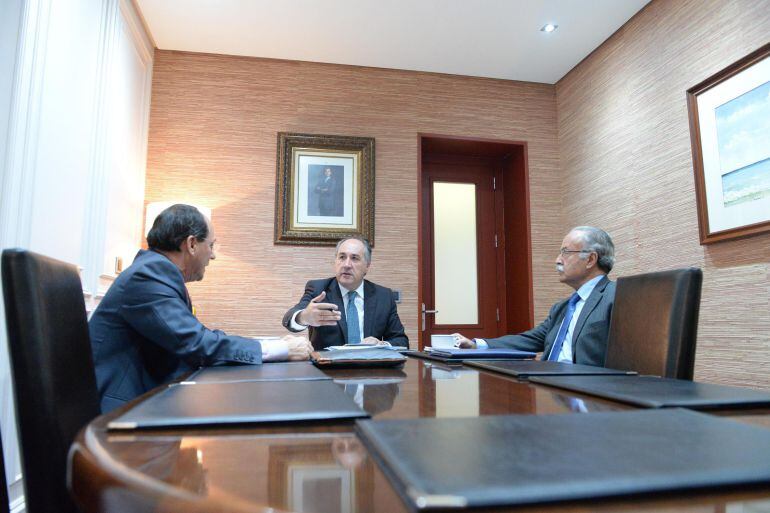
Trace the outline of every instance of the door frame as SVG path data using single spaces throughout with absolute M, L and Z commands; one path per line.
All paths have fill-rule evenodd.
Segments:
M 500 328 L 507 333 L 519 332 L 532 327 L 534 320 L 530 204 L 527 145 L 526 141 L 514 141 L 417 132 L 418 255 L 417 331 L 418 335 L 418 350 L 425 346 L 422 321 L 423 288 L 425 281 L 423 259 L 424 254 L 423 245 L 425 234 L 423 214 L 423 161 L 426 145 L 433 146 L 429 153 L 465 156 L 492 156 L 500 159 L 503 178 L 501 186 L 504 194 L 496 196 L 496 203 L 501 202 L 502 218 L 496 221 L 496 230 L 502 242 L 505 290 L 511 282 L 516 282 L 519 292 L 513 300 L 500 299 Z M 514 238 L 520 243 L 516 252 L 506 241 Z M 519 271 L 516 276 L 508 276 L 510 270 L 515 267 Z M 519 203 L 512 203 L 514 193 Z M 515 223 L 508 217 L 512 215 L 516 215 Z M 508 314 L 512 311 L 520 312 L 514 316 Z

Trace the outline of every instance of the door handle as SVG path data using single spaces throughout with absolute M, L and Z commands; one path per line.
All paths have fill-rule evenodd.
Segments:
M 438 313 L 438 310 L 426 310 L 425 304 L 423 303 L 422 302 L 421 313 L 421 331 L 425 331 L 426 321 L 426 314 L 433 314 Z

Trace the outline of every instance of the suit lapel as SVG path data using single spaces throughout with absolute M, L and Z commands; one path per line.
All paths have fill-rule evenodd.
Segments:
M 587 299 L 576 324 L 572 339 L 573 357 L 573 361 L 575 360 L 576 350 L 575 342 L 578 340 L 579 335 L 585 324 L 587 319 L 598 304 L 602 296 L 608 282 L 608 278 L 606 276 L 597 283 L 588 299 Z
M 377 303 L 376 290 L 375 286 L 368 281 L 364 281 L 364 327 L 363 334 L 364 338 L 372 336 L 373 326 Z
M 326 289 L 327 296 L 325 302 L 335 303 L 341 313 L 341 318 L 338 322 L 338 325 L 342 333 L 342 339 L 346 344 L 347 340 L 347 331 L 346 316 L 343 299 L 340 292 L 340 288 L 336 279 L 332 279 Z

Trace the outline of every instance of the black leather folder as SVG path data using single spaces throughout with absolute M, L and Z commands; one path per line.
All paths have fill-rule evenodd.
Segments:
M 402 365 L 408 358 L 396 350 L 375 347 L 363 349 L 333 350 L 313 352 L 310 357 L 314 364 L 320 368 L 347 368 L 370 367 L 393 367 Z
M 345 394 L 344 390 L 330 381 L 282 381 L 215 383 L 204 385 L 173 385 L 137 405 L 108 424 L 108 428 L 113 430 L 208 425 L 221 425 L 323 420 L 368 417 L 366 413 L 357 406 L 352 398 Z
M 196 371 L 187 378 L 183 383 L 198 383 L 202 384 L 247 381 L 286 381 L 309 380 L 321 380 L 332 379 L 308 362 L 293 362 L 265 363 L 261 365 L 243 365 L 203 367 Z
M 485 361 L 465 360 L 465 364 L 471 366 L 512 376 L 520 378 L 528 378 L 532 376 L 544 376 L 561 375 L 568 376 L 613 375 L 629 376 L 638 374 L 633 371 L 614 370 L 601 367 L 552 361 L 534 360 L 512 361 Z
M 513 506 L 681 491 L 712 490 L 749 485 L 770 485 L 770 430 L 683 409 L 581 414 L 486 416 L 471 418 L 425 418 L 405 420 L 356 421 L 357 432 L 401 497 L 412 510 Z
M 744 388 L 648 376 L 587 376 L 583 377 L 561 376 L 552 377 L 532 377 L 530 381 L 626 403 L 641 407 L 650 408 L 681 407 L 698 410 L 732 409 L 770 406 L 770 393 Z

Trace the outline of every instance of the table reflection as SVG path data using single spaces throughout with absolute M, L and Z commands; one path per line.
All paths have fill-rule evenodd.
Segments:
M 300 513 L 350 512 L 355 513 L 406 513 L 405 506 L 366 449 L 355 435 L 353 422 L 317 423 L 289 423 L 146 431 L 137 431 L 130 434 L 113 434 L 104 429 L 110 415 L 90 423 L 86 444 L 92 454 L 109 455 L 99 463 L 116 475 L 140 475 L 169 485 L 177 490 L 203 497 L 213 505 L 238 505 L 240 511 L 260 510 L 265 507 Z M 565 414 L 630 409 L 626 406 L 475 369 L 410 358 L 401 369 L 354 369 L 327 371 L 328 375 L 375 419 L 523 414 Z M 516 510 L 521 511 L 557 510 L 562 511 L 728 511 L 741 512 L 770 511 L 766 493 L 722 494 L 711 496 L 652 498 L 643 500 L 593 503 L 589 507 L 571 504 Z M 177 510 L 168 495 L 160 499 L 140 488 L 111 486 L 100 489 L 96 506 L 85 509 L 90 513 L 112 510 Z M 736 419 L 770 426 L 766 412 L 742 412 Z

